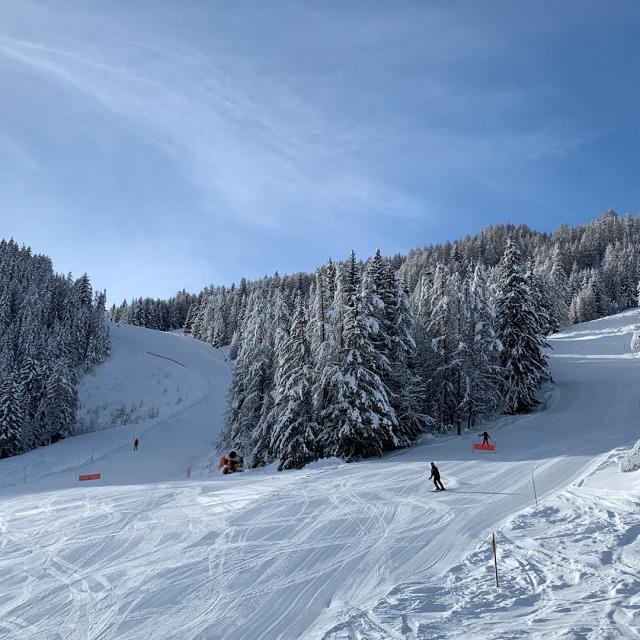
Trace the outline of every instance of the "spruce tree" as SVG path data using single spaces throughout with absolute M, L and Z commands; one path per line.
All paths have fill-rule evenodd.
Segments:
M 466 416 L 467 428 L 473 428 L 479 419 L 490 417 L 499 407 L 501 398 L 500 393 L 502 374 L 499 358 L 502 347 L 495 333 L 495 312 L 485 272 L 481 265 L 476 265 L 470 280 L 465 281 L 463 289 L 464 304 L 463 309 L 464 319 L 463 339 L 465 351 L 465 361 L 463 367 L 464 392 L 461 409 Z
M 529 281 L 524 269 L 520 252 L 516 244 L 510 239 L 499 266 L 496 298 L 497 336 L 502 346 L 501 363 L 504 370 L 504 390 L 503 395 L 506 411 L 510 413 L 530 412 L 538 403 L 536 396 L 542 385 L 551 379 L 548 369 L 547 358 L 543 351 L 548 345 L 544 337 L 544 329 L 540 324 L 540 311 L 531 304 L 536 299 L 531 290 Z
M 336 361 L 325 366 L 321 374 L 322 379 L 321 386 L 327 392 L 326 404 L 321 416 L 324 427 L 320 437 L 326 455 L 341 457 L 348 461 L 376 455 L 402 444 L 395 432 L 397 420 L 389 399 L 389 393 L 378 373 L 384 369 L 380 354 L 374 346 L 376 327 L 363 312 L 363 299 L 367 301 L 368 293 L 360 290 L 360 277 L 354 253 L 341 271 L 342 311 L 342 346 L 337 355 Z
M 21 388 L 15 373 L 9 373 L 0 384 L 0 459 L 19 453 L 22 447 L 22 425 L 24 414 L 24 400 Z
M 274 455 L 279 461 L 278 470 L 301 468 L 308 462 L 317 457 L 316 436 L 312 395 L 312 378 L 313 370 L 310 346 L 307 334 L 307 321 L 302 296 L 299 291 L 296 297 L 294 317 L 289 334 L 282 343 L 278 352 L 279 363 L 278 388 L 276 393 L 277 399 L 274 410 L 276 416 L 271 439 L 271 449 Z

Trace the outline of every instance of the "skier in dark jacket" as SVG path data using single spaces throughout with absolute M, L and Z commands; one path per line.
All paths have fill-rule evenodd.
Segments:
M 484 446 L 489 444 L 489 440 L 491 440 L 490 436 L 489 436 L 488 432 L 485 431 L 481 434 L 480 434 L 483 439 L 482 445 Z
M 431 462 L 431 474 L 429 479 L 433 479 L 434 485 L 436 491 L 446 490 L 441 481 L 440 477 L 440 473 L 438 468 L 435 463 Z
M 134 443 L 134 448 L 133 446 L 134 451 L 137 451 L 138 449 L 139 442 L 138 438 L 135 438 Z

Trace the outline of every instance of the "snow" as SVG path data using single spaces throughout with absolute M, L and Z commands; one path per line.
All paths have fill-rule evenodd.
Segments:
M 640 470 L 640 440 L 638 440 L 632 450 L 622 457 L 620 461 L 619 466 L 620 471 L 625 472 L 630 472 Z
M 347 465 L 333 459 L 279 475 L 270 469 L 223 477 L 208 473 L 212 442 L 220 425 L 229 370 L 221 352 L 185 337 L 129 327 L 111 327 L 115 355 L 83 385 L 82 406 L 118 407 L 121 402 L 157 406 L 161 415 L 147 422 L 90 433 L 0 463 L 0 639 L 55 638 L 341 639 L 384 640 L 396 638 L 637 638 L 639 602 L 640 474 L 619 474 L 616 462 L 637 441 L 639 362 L 628 350 L 638 313 L 634 311 L 573 327 L 551 338 L 550 366 L 557 387 L 545 410 L 484 425 L 499 446 L 496 455 L 472 454 L 471 443 L 478 434 L 423 439 L 418 446 L 375 460 Z M 496 531 L 502 587 L 495 589 L 488 539 Z M 447 492 L 433 493 L 428 478 L 431 459 L 439 466 Z M 105 479 L 89 486 L 78 486 L 77 472 L 102 471 Z M 178 390 L 165 401 L 164 374 Z M 183 367 L 145 353 L 163 354 L 187 365 Z M 140 452 L 130 450 L 134 435 L 141 439 Z M 191 480 L 184 480 L 187 464 L 197 470 Z M 539 507 L 534 502 L 531 473 L 535 478 Z
M 414 608 L 423 603 L 428 612 L 419 617 L 418 637 L 449 639 L 461 637 L 486 638 L 637 638 L 640 634 L 640 516 L 640 473 L 630 481 L 622 478 L 611 455 L 606 455 L 596 468 L 586 473 L 579 482 L 540 504 L 520 512 L 502 524 L 497 536 L 500 588 L 495 589 L 493 558 L 488 538 L 472 553 L 448 572 L 442 585 L 428 590 L 416 590 L 410 604 Z

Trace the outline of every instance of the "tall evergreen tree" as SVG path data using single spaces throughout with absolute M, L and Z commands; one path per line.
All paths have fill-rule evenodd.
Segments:
M 465 352 L 465 361 L 462 368 L 464 393 L 461 406 L 462 412 L 466 417 L 468 429 L 474 427 L 479 419 L 490 417 L 498 409 L 501 400 L 500 391 L 502 376 L 499 359 L 502 347 L 495 333 L 495 312 L 484 267 L 476 264 L 470 281 L 465 281 L 463 288 L 464 305 L 463 340 Z
M 21 388 L 15 374 L 10 374 L 5 376 L 0 385 L 0 459 L 19 453 L 22 448 L 22 423 L 24 416 L 24 401 Z
M 279 470 L 301 468 L 308 462 L 317 457 L 316 433 L 312 395 L 312 380 L 313 370 L 310 346 L 307 334 L 307 321 L 302 295 L 299 291 L 295 303 L 295 312 L 289 335 L 284 339 L 279 349 L 279 369 L 277 399 L 274 410 L 277 416 L 274 424 L 271 442 L 271 448 L 274 454 L 279 460 Z
M 324 381 L 321 386 L 328 390 L 328 401 L 321 417 L 324 429 L 320 436 L 325 453 L 350 460 L 377 455 L 402 444 L 395 432 L 397 420 L 389 399 L 389 393 L 379 375 L 384 366 L 374 345 L 376 328 L 363 311 L 363 300 L 367 299 L 368 291 L 360 292 L 360 276 L 354 253 L 341 272 L 341 286 L 344 308 L 342 314 L 343 345 L 335 362 L 326 366 L 320 375 Z
M 543 384 L 551 379 L 548 369 L 547 358 L 543 351 L 548 345 L 544 337 L 544 329 L 540 324 L 540 310 L 531 305 L 536 296 L 531 291 L 530 282 L 523 266 L 520 252 L 515 242 L 509 240 L 499 267 L 496 299 L 497 335 L 502 345 L 501 362 L 505 375 L 503 396 L 508 413 L 530 412 L 538 403 L 536 395 Z

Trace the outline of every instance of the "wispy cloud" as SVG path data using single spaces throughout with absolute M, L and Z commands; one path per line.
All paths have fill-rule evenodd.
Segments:
M 123 242 L 149 233 L 150 221 L 159 242 L 174 228 L 176 216 L 202 237 L 210 226 L 229 240 L 219 252 L 226 257 L 239 237 L 259 229 L 268 234 L 277 253 L 292 238 L 323 254 L 350 241 L 345 234 L 368 242 L 393 227 L 405 246 L 413 243 L 412 234 L 441 218 L 445 202 L 453 212 L 464 193 L 477 204 L 485 191 L 515 198 L 512 185 L 522 174 L 570 156 L 602 134 L 602 128 L 569 109 L 555 109 L 565 89 L 545 73 L 533 73 L 521 58 L 523 26 L 510 10 L 497 18 L 490 6 L 480 12 L 474 3 L 316 3 L 240 1 L 230 8 L 219 3 L 123 2 L 25 0 L 0 7 L 0 75 L 8 100 L 0 101 L 1 202 L 20 203 L 35 216 L 44 201 L 59 211 L 99 212 L 113 229 L 127 229 Z M 531 41 L 526 45 L 534 55 L 544 55 Z M 184 259 L 204 260 L 203 254 Z

